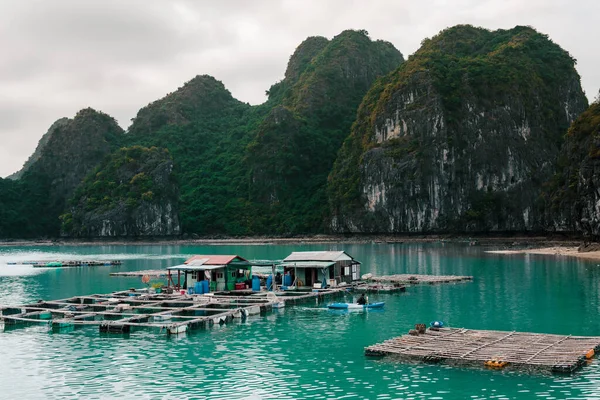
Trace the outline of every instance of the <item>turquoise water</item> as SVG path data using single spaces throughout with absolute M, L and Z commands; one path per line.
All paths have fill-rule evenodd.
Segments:
M 580 335 L 600 335 L 599 300 L 600 266 L 593 262 L 547 256 L 486 254 L 483 247 L 439 243 L 435 244 L 275 245 L 237 246 L 72 246 L 0 248 L 0 304 L 13 304 L 140 287 L 140 278 L 110 278 L 108 272 L 160 268 L 180 262 L 192 254 L 237 254 L 250 259 L 283 258 L 294 250 L 345 250 L 363 262 L 362 273 L 371 272 L 375 274 L 414 273 L 474 275 L 474 282 L 445 285 L 409 287 L 406 293 L 370 295 L 370 301 L 386 301 L 385 310 L 353 313 L 332 312 L 313 302 L 277 311 L 269 315 L 172 338 L 156 331 L 138 330 L 127 336 L 98 334 L 97 328 L 81 328 L 70 333 L 52 334 L 44 326 L 13 329 L 0 333 L 0 398 L 40 398 L 307 399 L 367 398 L 372 399 L 476 399 L 509 398 L 581 399 L 600 398 L 600 368 L 597 359 L 573 376 L 538 376 L 505 371 L 453 368 L 436 365 L 399 364 L 381 359 L 367 359 L 363 353 L 364 347 L 407 332 L 416 323 L 441 319 L 451 326 L 478 329 L 496 329 Z M 26 266 L 5 265 L 10 261 L 41 259 L 120 259 L 123 266 L 53 269 L 36 269 Z

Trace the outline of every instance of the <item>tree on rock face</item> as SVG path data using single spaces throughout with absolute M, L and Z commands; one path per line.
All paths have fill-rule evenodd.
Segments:
M 331 226 L 336 232 L 375 232 L 480 231 L 531 230 L 544 229 L 544 213 L 537 203 L 543 183 L 551 174 L 567 127 L 587 105 L 572 57 L 542 34 L 529 27 L 493 31 L 462 25 L 444 30 L 433 38 L 424 40 L 420 49 L 395 71 L 376 83 L 365 97 L 350 135 L 339 154 L 329 180 L 329 198 L 333 215 Z

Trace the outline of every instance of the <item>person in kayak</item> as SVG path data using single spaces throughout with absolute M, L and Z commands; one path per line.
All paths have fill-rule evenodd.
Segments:
M 367 302 L 366 297 L 365 299 L 365 295 L 363 292 L 357 301 L 357 304 L 361 305 L 365 305 Z

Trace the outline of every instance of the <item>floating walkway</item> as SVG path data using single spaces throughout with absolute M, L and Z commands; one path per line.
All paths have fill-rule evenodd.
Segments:
M 166 277 L 168 274 L 168 270 L 165 269 L 161 270 L 141 270 L 137 271 L 117 272 L 112 272 L 108 275 L 112 276 L 135 277 L 141 277 L 146 276 L 155 277 Z
M 402 336 L 365 348 L 365 354 L 369 356 L 380 356 L 389 355 L 402 361 L 415 361 L 427 363 L 441 363 L 458 366 L 478 366 L 499 369 L 503 368 L 536 372 L 571 373 L 582 366 L 600 350 L 600 337 L 588 337 L 516 332 L 461 329 L 454 328 L 428 329 L 423 328 L 420 335 L 417 331 L 411 331 L 412 334 Z
M 35 268 L 51 268 L 70 267 L 93 266 L 106 266 L 121 265 L 122 262 L 118 260 L 55 260 L 51 261 L 32 261 L 12 262 L 8 262 L 7 265 L 29 265 Z
M 288 303 L 294 304 L 308 300 L 328 297 L 343 293 L 342 289 L 321 290 L 308 292 L 293 292 L 278 293 L 275 298 L 265 292 L 252 293 L 228 292 L 219 292 L 208 295 L 149 293 L 146 289 L 85 296 L 77 296 L 65 299 L 52 301 L 41 301 L 37 303 L 11 307 L 0 307 L 0 331 L 12 327 L 21 327 L 33 324 L 49 325 L 54 332 L 70 331 L 77 327 L 88 326 L 97 326 L 100 332 L 109 333 L 129 333 L 134 328 L 155 328 L 168 334 L 181 334 L 189 330 L 206 328 L 215 324 L 229 323 L 235 319 L 245 320 L 249 315 L 264 314 Z
M 473 276 L 437 275 L 402 274 L 395 274 L 397 275 L 375 276 L 370 277 L 369 280 L 377 282 L 387 282 L 403 284 L 418 284 L 425 283 L 429 284 L 448 283 L 460 282 L 473 280 Z
M 389 293 L 406 292 L 406 286 L 397 283 L 393 284 L 377 283 L 364 283 L 360 283 L 352 286 L 352 289 L 359 292 L 376 293 Z

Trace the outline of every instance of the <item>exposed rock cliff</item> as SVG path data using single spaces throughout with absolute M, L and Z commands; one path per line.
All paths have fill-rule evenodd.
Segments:
M 544 35 L 526 26 L 492 32 L 469 26 L 456 26 L 424 41 L 421 48 L 397 70 L 375 84 L 363 101 L 351 134 L 344 144 L 329 179 L 329 196 L 333 216 L 330 227 L 338 232 L 516 231 L 544 229 L 544 213 L 538 202 L 542 184 L 552 175 L 564 133 L 570 124 L 587 105 L 572 57 Z
M 566 136 L 566 140 L 559 158 L 559 170 L 550 184 L 547 193 L 546 202 L 551 206 L 549 211 L 551 228 L 561 231 L 578 231 L 597 239 L 600 235 L 600 99 L 598 99 L 578 118 L 573 122 Z
M 179 235 L 180 228 L 177 210 L 178 189 L 172 175 L 173 162 L 169 153 L 166 149 L 134 147 L 120 149 L 91 173 L 86 178 L 73 196 L 71 212 L 61 215 L 63 235 L 79 237 L 159 236 Z

